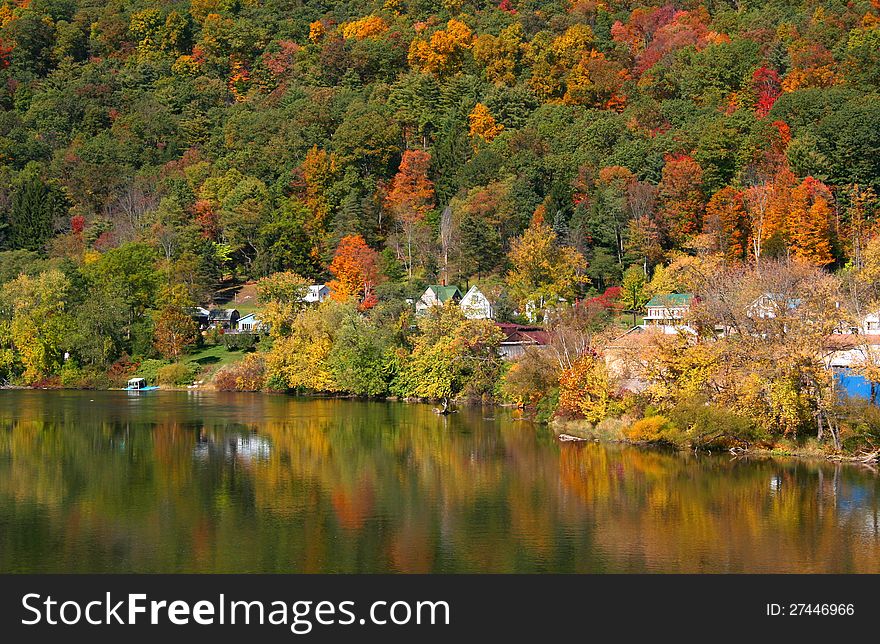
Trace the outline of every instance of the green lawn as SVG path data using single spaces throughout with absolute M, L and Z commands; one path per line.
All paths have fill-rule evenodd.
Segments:
M 245 353 L 241 351 L 229 351 L 221 344 L 217 345 L 207 346 L 188 354 L 183 360 L 185 363 L 197 363 L 201 368 L 201 374 L 196 378 L 199 380 L 206 379 L 222 367 L 236 362 L 242 359 Z

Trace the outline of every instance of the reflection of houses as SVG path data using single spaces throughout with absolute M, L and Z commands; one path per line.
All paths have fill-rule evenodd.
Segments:
M 330 294 L 330 289 L 324 284 L 318 284 L 314 285 L 310 285 L 307 292 L 304 296 L 302 301 L 306 303 L 322 303 Z
M 238 319 L 235 330 L 240 333 L 262 333 L 268 331 L 268 327 L 256 313 L 248 313 Z
M 655 295 L 646 305 L 646 314 L 644 318 L 644 325 L 650 325 L 683 326 L 687 324 L 685 319 L 695 298 L 691 293 L 672 293 L 663 295 Z
M 256 461 L 265 461 L 269 459 L 272 448 L 270 441 L 266 437 L 255 434 L 236 434 L 217 437 L 213 435 L 202 433 L 194 449 L 194 455 L 198 460 L 205 461 L 215 460 L 238 461 L 246 464 Z
M 494 319 L 494 313 L 493 308 L 487 297 L 475 286 L 471 287 L 460 301 L 460 306 L 466 318 L 471 319 Z
M 429 285 L 419 300 L 415 304 L 415 310 L 417 314 L 423 313 L 430 307 L 442 305 L 451 300 L 457 304 L 461 301 L 462 296 L 458 288 L 454 286 L 434 285 Z
M 227 331 L 235 329 L 238 321 L 241 316 L 237 309 L 213 309 L 209 311 L 208 322 L 209 327 L 219 328 Z
M 500 343 L 499 352 L 502 358 L 509 360 L 514 359 L 522 355 L 528 347 L 540 348 L 548 345 L 550 341 L 549 333 L 540 327 L 534 326 L 527 326 L 510 323 L 497 323 L 498 327 L 506 337 Z

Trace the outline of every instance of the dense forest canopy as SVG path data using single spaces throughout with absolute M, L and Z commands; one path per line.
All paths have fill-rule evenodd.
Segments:
M 605 308 L 611 300 L 636 314 L 649 294 L 696 288 L 677 270 L 692 260 L 720 268 L 794 259 L 816 271 L 854 271 L 878 293 L 877 192 L 880 182 L 880 2 L 860 0 L 637 3 L 572 0 L 286 2 L 282 0 L 111 1 L 83 0 L 0 0 L 0 379 L 25 384 L 53 377 L 85 387 L 84 373 L 123 378 L 161 354 L 171 382 L 193 381 L 181 359 L 194 345 L 211 344 L 193 325 L 191 306 L 210 303 L 230 287 L 254 280 L 271 332 L 227 384 L 231 388 L 303 389 L 437 398 L 497 396 L 499 329 L 449 310 L 415 324 L 405 298 L 418 298 L 427 284 L 471 285 L 478 281 L 500 320 L 540 319 L 540 310 L 584 298 Z M 559 403 L 588 416 L 578 392 L 608 388 L 583 332 L 591 323 L 575 319 L 580 357 L 533 372 L 543 390 L 559 386 Z M 337 302 L 314 311 L 300 307 L 304 286 L 327 282 Z M 823 284 L 820 275 L 794 271 L 800 284 Z M 818 413 L 805 403 L 798 419 Z M 606 413 L 604 397 L 588 405 Z
M 580 293 L 619 282 L 628 263 L 642 263 L 649 270 L 672 251 L 710 247 L 734 257 L 793 254 L 827 266 L 857 260 L 861 240 L 871 226 L 880 174 L 880 21 L 877 2 L 674 2 L 663 5 L 582 1 L 307 2 L 220 0 L 185 2 L 5 0 L 0 5 L 0 202 L 3 247 L 80 261 L 133 241 L 145 241 L 197 284 L 199 300 L 223 273 L 249 278 L 288 268 L 317 279 L 323 276 L 341 237 L 358 234 L 379 252 L 386 277 L 459 282 L 505 272 L 510 241 L 525 229 L 538 208 L 561 242 L 578 249 L 588 261 Z

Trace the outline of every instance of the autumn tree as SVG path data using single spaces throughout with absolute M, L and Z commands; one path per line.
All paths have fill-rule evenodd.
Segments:
M 376 304 L 374 289 L 380 279 L 379 260 L 378 253 L 369 247 L 361 235 L 349 235 L 341 239 L 328 270 L 335 278 L 326 284 L 331 290 L 331 298 L 337 301 L 344 302 L 352 298 L 356 299 L 364 309 L 370 308 Z
M 503 124 L 497 123 L 495 119 L 490 112 L 487 106 L 482 103 L 477 103 L 469 115 L 470 130 L 469 131 L 471 137 L 486 142 L 490 142 L 502 132 L 504 128 Z
M 634 265 L 628 268 L 624 274 L 621 289 L 621 301 L 626 311 L 631 312 L 634 326 L 636 323 L 636 314 L 642 310 L 650 298 L 646 290 L 647 282 L 647 278 L 641 267 Z
M 434 206 L 434 193 L 433 184 L 427 176 L 431 160 L 430 154 L 420 150 L 406 150 L 403 154 L 398 172 L 393 179 L 385 199 L 385 205 L 395 217 L 403 232 L 406 244 L 406 267 L 409 278 L 413 276 L 413 242 L 418 230 L 426 227 L 425 219 L 427 214 Z
M 198 337 L 198 327 L 186 308 L 192 304 L 185 286 L 179 284 L 163 289 L 159 299 L 164 303 L 155 321 L 154 344 L 157 350 L 167 359 L 178 360 L 186 347 L 194 344 Z
M 289 335 L 294 320 L 306 306 L 305 299 L 310 284 L 308 280 L 293 272 L 278 272 L 258 280 L 255 287 L 257 294 L 258 300 L 263 306 L 261 317 L 268 327 L 272 337 L 280 337 Z
M 462 22 L 453 18 L 448 21 L 445 29 L 440 29 L 434 32 L 428 40 L 418 37 L 413 40 L 410 46 L 408 57 L 410 65 L 428 73 L 438 76 L 447 76 L 460 69 L 465 55 L 473 46 L 473 34 L 469 27 Z
M 659 186 L 661 206 L 660 215 L 667 236 L 672 244 L 680 245 L 689 237 L 701 231 L 704 207 L 704 198 L 701 186 L 703 171 L 699 164 L 689 155 L 670 155 L 666 157 Z
M 582 418 L 596 425 L 609 415 L 611 396 L 609 377 L 603 357 L 595 355 L 584 355 L 569 368 L 562 371 L 559 376 L 559 395 L 558 414 L 562 416 Z
M 508 257 L 512 265 L 508 278 L 512 298 L 521 306 L 523 311 L 537 317 L 548 307 L 554 307 L 560 299 L 573 299 L 577 285 L 582 280 L 581 273 L 586 267 L 586 261 L 580 253 L 573 248 L 559 245 L 557 235 L 549 225 L 536 218 L 522 236 L 514 240 Z
M 802 183 L 791 192 L 791 204 L 788 219 L 788 227 L 790 239 L 790 251 L 793 256 L 819 266 L 825 266 L 833 262 L 831 235 L 832 197 L 828 188 L 821 182 L 808 176 Z
M 704 231 L 711 236 L 715 250 L 731 260 L 743 259 L 746 251 L 747 227 L 747 218 L 743 202 L 743 193 L 729 186 L 715 193 L 707 203 Z

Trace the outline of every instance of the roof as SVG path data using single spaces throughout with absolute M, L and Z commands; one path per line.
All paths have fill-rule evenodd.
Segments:
M 693 294 L 687 293 L 673 293 L 669 294 L 655 295 L 646 305 L 646 307 L 672 307 L 689 306 L 692 302 L 694 298 Z
M 547 331 L 540 327 L 534 326 L 527 326 L 511 323 L 496 323 L 500 330 L 504 333 L 505 337 L 501 344 L 523 344 L 546 345 L 550 343 L 550 335 Z
M 457 295 L 461 299 L 461 294 L 459 290 L 456 286 L 430 285 L 429 284 L 428 289 L 433 291 L 435 295 L 440 302 L 445 302 Z
M 465 294 L 462 299 L 467 299 L 468 297 L 481 296 L 485 299 L 485 296 L 475 284 Z
M 247 314 L 240 317 L 238 321 L 240 323 L 251 318 L 252 318 L 256 321 L 261 321 L 261 318 L 254 313 L 253 312 Z
M 875 333 L 863 334 L 851 334 L 844 333 L 840 334 L 833 334 L 826 337 L 824 343 L 824 347 L 828 349 L 841 350 L 849 350 L 867 346 L 880 346 L 880 334 Z
M 209 319 L 214 320 L 231 320 L 234 316 L 238 314 L 237 309 L 212 309 L 209 313 Z

